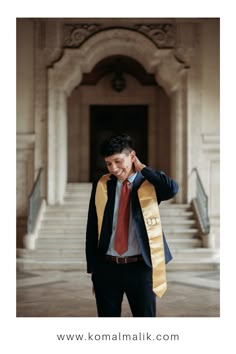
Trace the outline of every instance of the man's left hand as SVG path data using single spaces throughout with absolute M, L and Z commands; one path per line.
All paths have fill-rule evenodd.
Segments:
M 140 172 L 145 166 L 146 168 L 146 165 L 142 164 L 136 155 L 135 155 L 133 163 L 134 163 L 134 167 L 136 172 Z

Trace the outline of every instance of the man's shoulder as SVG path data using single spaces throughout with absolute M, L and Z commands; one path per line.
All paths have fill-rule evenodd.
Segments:
M 102 175 L 98 180 L 98 182 L 102 181 L 100 182 L 106 182 L 111 179 L 112 174 L 111 173 L 107 173 L 109 174 Z

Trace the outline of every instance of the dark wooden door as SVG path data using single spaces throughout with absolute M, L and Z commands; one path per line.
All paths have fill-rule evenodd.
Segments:
M 124 133 L 130 135 L 133 139 L 136 152 L 138 156 L 143 163 L 148 163 L 147 158 L 147 143 L 148 105 L 94 105 L 90 107 L 90 181 L 91 181 L 108 172 L 105 166 L 103 158 L 99 155 L 99 148 L 102 141 L 114 134 Z

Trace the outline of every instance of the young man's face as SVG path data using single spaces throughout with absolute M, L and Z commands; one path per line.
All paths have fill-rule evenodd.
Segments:
M 130 151 L 123 151 L 122 153 L 118 153 L 105 158 L 105 162 L 109 172 L 116 176 L 119 180 L 125 180 L 135 172 L 134 170 L 133 163 L 135 157 L 135 153 L 134 151 L 128 152 Z

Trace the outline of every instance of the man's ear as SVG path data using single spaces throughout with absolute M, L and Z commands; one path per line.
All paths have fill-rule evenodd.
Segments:
M 131 161 L 134 162 L 136 157 L 136 153 L 133 149 L 130 154 L 131 156 Z

